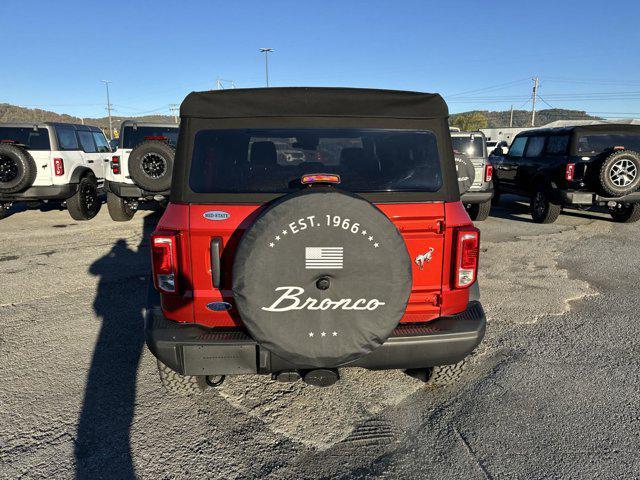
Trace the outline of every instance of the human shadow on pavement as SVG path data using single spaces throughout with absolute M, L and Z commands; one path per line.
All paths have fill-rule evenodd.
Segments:
M 91 274 L 100 277 L 93 305 L 95 313 L 102 323 L 94 348 L 93 355 L 86 382 L 84 398 L 79 419 L 74 452 L 76 463 L 76 477 L 80 479 L 97 478 L 136 478 L 130 444 L 130 429 L 134 414 L 135 406 L 137 372 L 144 344 L 143 317 L 150 267 L 149 236 L 160 217 L 152 213 L 144 218 L 143 235 L 136 251 L 130 248 L 125 239 L 119 239 L 109 253 L 95 261 L 88 270 Z

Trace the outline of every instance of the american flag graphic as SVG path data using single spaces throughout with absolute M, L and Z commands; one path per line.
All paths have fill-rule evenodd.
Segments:
M 305 247 L 305 269 L 343 269 L 343 247 Z

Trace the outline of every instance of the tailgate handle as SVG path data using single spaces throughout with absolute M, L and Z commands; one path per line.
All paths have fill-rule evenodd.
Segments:
M 221 272 L 220 249 L 221 251 L 221 239 L 218 237 L 211 239 L 210 248 L 211 271 L 212 281 L 213 287 L 218 288 L 220 287 Z

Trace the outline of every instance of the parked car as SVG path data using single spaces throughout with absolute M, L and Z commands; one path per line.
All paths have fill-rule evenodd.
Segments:
M 507 154 L 494 160 L 498 193 L 511 193 L 530 198 L 531 214 L 534 221 L 541 223 L 551 223 L 556 220 L 565 206 L 588 208 L 596 206 L 606 206 L 614 221 L 630 223 L 640 219 L 640 125 L 601 124 L 559 128 L 530 130 L 516 135 Z
M 451 139 L 458 177 L 461 200 L 472 220 L 477 221 L 485 220 L 489 216 L 493 194 L 493 186 L 492 182 L 493 166 L 488 162 L 485 138 L 481 132 L 465 132 L 459 131 L 451 131 Z
M 165 124 L 127 120 L 121 124 L 118 147 L 113 156 L 106 176 L 107 204 L 111 218 L 116 221 L 127 221 L 132 219 L 141 201 L 162 200 L 167 197 L 170 189 L 175 150 L 179 129 L 177 124 Z
M 12 203 L 24 201 L 40 201 L 59 202 L 67 208 L 72 218 L 76 220 L 87 220 L 92 218 L 99 212 L 101 205 L 99 195 L 103 187 L 105 168 L 110 160 L 111 151 L 103 132 L 97 127 L 64 123 L 46 122 L 42 123 L 8 123 L 0 124 L 0 217 L 5 216 Z
M 147 346 L 157 358 L 160 377 L 168 391 L 191 394 L 220 384 L 227 374 L 270 374 L 279 381 L 303 380 L 312 385 L 327 386 L 339 379 L 339 367 L 409 370 L 411 374 L 435 384 L 458 378 L 464 361 L 484 336 L 485 319 L 476 282 L 479 250 L 479 231 L 472 224 L 461 203 L 447 120 L 447 106 L 439 95 L 413 92 L 336 88 L 273 88 L 225 90 L 190 94 L 181 105 L 181 125 L 170 202 L 151 239 L 154 290 L 150 292 L 145 324 Z M 279 154 L 281 149 L 305 161 L 293 164 Z

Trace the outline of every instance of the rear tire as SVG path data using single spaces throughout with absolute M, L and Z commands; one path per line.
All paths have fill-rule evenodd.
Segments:
M 562 205 L 552 202 L 550 197 L 547 191 L 542 189 L 535 192 L 530 202 L 531 211 L 531 215 L 534 222 L 544 224 L 549 224 L 556 221 L 562 211 Z
M 183 376 L 173 370 L 159 360 L 157 360 L 157 365 L 160 378 L 163 386 L 168 392 L 183 396 L 199 395 L 205 392 L 210 387 L 205 376 Z
M 92 219 L 97 215 L 101 207 L 100 199 L 98 195 L 97 184 L 95 177 L 88 175 L 80 179 L 76 193 L 66 201 L 68 211 L 70 215 L 74 220 L 83 221 Z
M 462 375 L 466 365 L 466 359 L 452 365 L 445 365 L 419 369 L 415 369 L 407 370 L 405 373 L 412 377 L 420 380 L 430 386 L 440 387 L 454 384 L 459 380 Z
M 0 144 L 0 193 L 15 193 L 23 190 L 29 187 L 34 183 L 37 173 L 37 167 L 35 161 L 28 151 L 23 148 L 10 144 Z
M 111 192 L 107 192 L 107 206 L 110 217 L 114 221 L 120 222 L 131 221 L 137 210 L 137 201 L 123 198 L 118 196 Z
M 613 220 L 620 223 L 632 223 L 637 222 L 640 218 L 640 204 L 636 203 L 630 204 L 626 203 L 622 203 L 614 207 L 609 207 L 609 212 Z
M 470 217 L 472 221 L 483 221 L 487 219 L 490 213 L 492 203 L 491 199 L 487 201 L 482 203 L 469 205 L 467 210 Z

